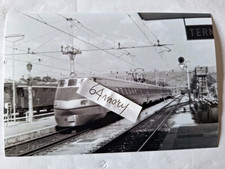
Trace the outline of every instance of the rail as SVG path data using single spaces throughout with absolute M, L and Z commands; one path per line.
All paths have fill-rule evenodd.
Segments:
M 180 96 L 180 97 L 175 98 L 169 103 L 163 107 L 158 111 L 152 115 L 146 118 L 134 126 L 115 138 L 107 143 L 101 146 L 101 147 L 91 153 L 97 153 L 118 152 L 124 152 L 142 151 L 142 150 L 145 146 L 154 136 L 158 130 L 162 127 L 178 106 L 183 97 L 184 96 Z M 172 103 L 176 103 L 174 104 L 172 106 Z
M 77 133 L 65 134 L 61 134 L 62 132 L 66 132 L 72 129 L 68 128 L 67 128 L 48 135 L 31 140 L 26 142 L 11 146 L 5 148 L 5 152 L 6 156 L 30 156 L 41 151 L 43 151 L 52 147 L 56 145 L 64 143 L 66 141 L 76 137 L 92 129 L 89 128 L 85 129 Z

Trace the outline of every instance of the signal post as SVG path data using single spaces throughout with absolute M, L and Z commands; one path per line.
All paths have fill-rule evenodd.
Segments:
M 188 65 L 185 63 L 188 62 L 188 61 L 185 62 L 185 59 L 183 57 L 179 57 L 178 59 L 179 65 L 181 69 L 186 68 L 187 80 L 188 93 L 189 101 L 189 106 L 191 109 L 191 96 L 190 81 L 189 72 Z

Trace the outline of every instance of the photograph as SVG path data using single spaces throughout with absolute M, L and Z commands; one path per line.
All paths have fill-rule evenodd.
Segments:
M 33 13 L 13 12 L 7 17 L 4 58 L 4 134 L 5 156 L 9 157 L 93 154 L 154 151 L 208 148 L 217 147 L 219 143 L 218 96 L 216 54 L 212 19 L 209 13 Z

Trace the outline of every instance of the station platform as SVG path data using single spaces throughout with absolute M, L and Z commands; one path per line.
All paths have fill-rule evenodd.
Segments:
M 219 129 L 219 124 L 217 123 L 196 123 L 195 118 L 192 111 L 188 105 L 185 106 L 180 108 L 181 109 L 176 110 L 176 114 L 170 120 L 169 118 L 168 123 L 170 127 L 170 129 L 161 146 L 160 150 L 182 149 L 193 148 L 217 147 L 218 145 L 219 135 L 218 137 Z
M 4 137 L 5 144 L 5 147 L 16 144 L 39 137 L 45 135 L 55 132 L 55 128 L 56 124 L 54 116 L 49 116 L 51 117 L 46 117 L 38 119 L 36 119 L 32 122 L 31 123 L 23 121 L 5 123 L 4 130 L 5 139 Z
M 171 129 L 171 130 L 166 137 L 160 149 L 161 150 L 179 149 L 192 148 L 197 148 L 214 147 L 218 146 L 218 127 L 219 127 L 218 123 L 208 123 L 204 124 L 200 124 L 192 126 L 185 126 L 175 127 Z

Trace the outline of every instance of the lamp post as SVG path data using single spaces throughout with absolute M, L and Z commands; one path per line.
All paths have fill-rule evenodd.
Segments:
M 14 77 L 15 79 L 14 75 L 15 76 L 14 72 L 15 72 L 14 68 L 14 64 L 15 50 L 15 43 L 23 39 L 24 39 L 25 35 L 19 34 L 14 34 L 6 36 L 5 35 L 5 40 L 6 38 L 9 42 L 10 40 L 8 39 L 12 39 L 11 42 L 13 42 L 12 45 L 12 51 L 13 49 L 12 54 L 13 52 L 12 59 L 12 75 L 13 91 L 13 103 L 12 101 L 13 109 L 13 114 L 14 120 L 12 121 L 16 122 L 16 107 L 15 92 L 15 82 Z
M 29 116 L 28 121 L 31 122 L 33 121 L 33 102 L 32 87 L 32 81 L 30 73 L 31 73 L 32 68 L 33 64 L 32 66 L 31 62 L 27 62 L 29 63 L 25 66 L 27 66 L 27 70 L 29 71 L 28 78 L 28 100 L 29 112 Z
M 43 58 L 37 58 L 28 62 L 26 66 L 29 73 L 28 74 L 28 98 L 29 114 L 28 122 L 33 122 L 33 98 L 32 85 L 32 81 L 31 72 L 33 65 L 32 66 L 32 61 L 36 60 L 36 59 L 38 59 L 38 62 L 42 62 Z

